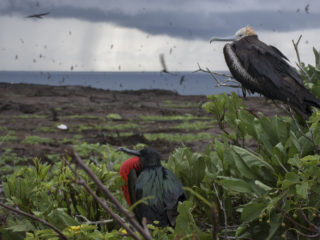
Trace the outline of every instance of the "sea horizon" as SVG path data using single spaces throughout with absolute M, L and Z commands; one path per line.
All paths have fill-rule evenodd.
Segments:
M 84 86 L 108 90 L 118 90 L 116 91 L 126 90 L 158 89 L 174 91 L 181 95 L 212 95 L 222 93 L 228 93 L 235 92 L 240 95 L 241 89 L 222 86 L 218 87 L 217 83 L 211 75 L 205 72 L 183 71 L 166 73 L 157 71 L 110 71 L 106 72 L 102 71 L 21 71 L 16 71 L 0 70 L 0 82 L 11 83 L 17 83 L 38 84 L 56 86 Z M 230 74 L 228 71 L 219 71 L 218 73 Z M 220 80 L 224 78 L 220 76 L 216 77 Z

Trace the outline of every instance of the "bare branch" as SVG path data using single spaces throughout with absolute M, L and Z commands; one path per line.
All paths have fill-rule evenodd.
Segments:
M 289 221 L 296 226 L 301 228 L 302 229 L 307 230 L 305 231 L 310 231 L 310 228 L 303 225 L 299 223 L 287 215 L 285 211 L 280 208 L 276 206 L 275 207 L 276 209 L 281 212 L 284 217 L 285 218 Z
M 226 210 L 224 206 L 224 204 L 220 198 L 219 195 L 218 191 L 214 183 L 213 184 L 213 185 L 216 195 L 217 198 L 221 209 L 223 211 L 224 217 L 224 223 L 226 229 L 228 226 L 227 217 Z M 225 238 L 228 239 L 229 239 L 229 237 L 225 232 Z
M 298 48 L 299 43 L 302 37 L 302 35 L 300 35 L 297 41 L 298 42 L 294 42 L 294 40 L 292 40 L 293 45 L 297 56 L 297 59 L 298 63 L 296 63 L 297 66 L 303 73 L 308 79 L 308 80 L 310 83 L 312 78 L 309 75 L 303 68 L 301 63 L 300 56 Z
M 279 158 L 275 153 L 274 156 L 277 161 L 283 170 L 287 173 L 288 173 L 288 171 L 285 167 L 281 162 Z
M 68 238 L 57 228 L 48 222 L 33 215 L 23 211 L 17 208 L 14 208 L 10 206 L 8 206 L 0 202 L 0 206 L 11 211 L 29 218 L 35 221 L 37 221 L 50 228 L 54 231 L 59 235 L 61 239 L 68 240 Z
M 210 68 L 202 69 L 198 62 L 198 69 L 193 72 L 205 72 L 210 74 L 216 82 L 218 84 L 215 86 L 220 87 L 222 86 L 236 88 L 241 88 L 241 85 L 235 80 L 234 79 L 231 75 L 220 73 L 214 72 L 209 69 Z M 221 76 L 228 79 L 221 81 L 215 76 Z M 237 85 L 230 84 L 228 83 L 234 83 Z
M 85 222 L 85 224 L 94 225 L 104 224 L 108 223 L 113 222 L 113 219 L 109 219 L 97 221 L 92 221 L 88 219 L 84 216 L 80 215 L 76 215 L 75 217 L 81 218 L 85 220 L 84 224 Z
M 140 239 L 125 223 L 121 218 L 121 217 L 116 214 L 107 206 L 105 202 L 100 199 L 86 183 L 83 178 L 79 176 L 77 172 L 73 169 L 68 161 L 65 160 L 67 159 L 63 159 L 66 163 L 70 169 L 76 176 L 78 179 L 77 183 L 80 185 L 84 186 L 86 189 L 93 197 L 102 207 L 106 212 L 112 216 L 112 218 L 116 220 L 128 233 L 130 235 L 135 239 L 137 240 L 141 240 Z
M 86 189 L 94 198 L 102 207 L 106 212 L 112 216 L 128 233 L 130 235 L 135 239 L 137 240 L 141 240 L 140 239 L 136 234 L 136 233 L 131 230 L 122 220 L 122 219 L 109 208 L 104 201 L 101 200 L 95 193 L 85 182 L 81 177 L 78 183 L 86 188 Z
M 218 226 L 218 215 L 217 208 L 215 203 L 213 203 L 211 209 L 211 213 L 213 225 L 211 230 L 212 232 L 212 240 L 217 240 Z
M 119 202 L 113 195 L 103 184 L 97 176 L 93 173 L 89 167 L 84 164 L 84 163 L 74 150 L 72 148 L 65 151 L 72 157 L 72 158 L 80 168 L 82 168 L 95 183 L 98 187 L 111 202 L 125 218 L 145 239 L 149 240 L 153 239 L 152 238 L 150 234 L 149 231 L 147 231 L 138 223 L 134 217 L 134 215 L 122 206 Z M 95 194 L 90 188 L 83 180 L 82 183 L 90 193 L 91 195 Z M 120 221 L 120 219 L 113 218 L 116 219 L 114 220 Z M 129 233 L 128 229 L 123 226 Z M 135 238 L 138 239 L 140 238 Z
M 289 230 L 295 231 L 298 236 L 300 235 L 301 236 L 305 237 L 309 239 L 314 238 L 318 238 L 320 236 L 320 232 L 317 233 L 312 235 L 303 233 L 299 231 L 296 229 L 289 229 Z M 299 239 L 298 237 L 297 239 Z
M 297 56 L 297 58 L 299 65 L 301 65 L 300 56 L 298 49 L 298 46 L 300 41 L 302 37 L 302 35 L 300 35 L 296 43 L 295 43 L 293 39 L 292 42 L 294 46 L 295 51 Z
M 300 207 L 300 212 L 304 218 L 307 223 L 312 227 L 317 230 L 318 230 L 318 233 L 320 233 L 320 228 L 311 222 L 305 214 L 300 205 L 299 209 Z

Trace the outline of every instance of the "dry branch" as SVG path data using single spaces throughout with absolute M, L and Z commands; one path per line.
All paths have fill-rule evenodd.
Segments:
M 72 157 L 72 158 L 80 168 L 84 170 L 87 174 L 95 183 L 99 189 L 103 192 L 107 199 L 111 200 L 110 201 L 133 227 L 139 232 L 144 239 L 151 240 L 152 238 L 148 230 L 144 229 L 135 219 L 133 214 L 123 207 L 119 202 L 113 195 L 103 184 L 100 180 L 91 170 L 88 166 L 84 164 L 84 163 L 74 150 L 72 148 L 65 151 Z M 86 188 L 89 192 L 89 190 L 94 194 L 88 185 L 83 181 L 80 183 L 83 184 Z M 119 221 L 122 220 L 117 218 L 117 219 L 113 218 L 117 221 L 122 225 Z M 140 238 L 135 238 L 138 239 Z
M 293 45 L 296 53 L 298 63 L 296 63 L 297 66 L 303 73 L 308 79 L 309 83 L 310 82 L 312 81 L 310 76 L 309 75 L 304 69 L 302 66 L 300 58 L 299 49 L 298 51 L 298 46 L 302 37 L 302 36 L 301 34 L 296 42 L 293 41 L 295 40 L 292 40 Z
M 212 71 L 209 68 L 203 69 L 199 64 L 198 62 L 198 69 L 193 72 L 205 72 L 210 74 L 216 82 L 218 84 L 215 86 L 220 87 L 222 86 L 236 88 L 241 88 L 241 86 L 232 76 L 227 74 L 219 73 Z M 228 78 L 222 81 L 221 81 L 215 76 L 220 76 L 226 78 Z M 236 85 L 228 84 L 230 83 L 236 83 Z
M 10 211 L 14 212 L 18 214 L 29 218 L 35 221 L 37 221 L 50 228 L 57 233 L 60 237 L 62 239 L 68 240 L 68 238 L 57 228 L 53 225 L 48 222 L 33 215 L 16 208 L 14 208 L 10 206 L 8 206 L 0 202 L 0 206 Z

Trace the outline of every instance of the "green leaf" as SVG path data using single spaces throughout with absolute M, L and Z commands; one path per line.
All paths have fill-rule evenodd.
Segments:
M 291 158 L 288 160 L 288 164 L 292 165 L 296 167 L 300 168 L 302 165 L 301 161 L 297 153 L 296 155 L 295 155 Z
M 28 220 L 27 219 L 23 219 L 23 220 L 15 222 L 14 224 L 10 224 L 10 225 L 7 229 L 13 232 L 23 232 L 34 231 L 35 229 L 35 228 L 32 223 Z
M 249 168 L 245 162 L 241 157 L 241 155 L 237 154 L 237 153 L 235 150 L 231 152 L 234 160 L 234 164 L 238 170 L 240 177 L 248 179 L 256 179 L 255 173 Z M 233 150 L 235 147 L 237 146 L 233 146 Z
M 302 182 L 301 184 L 297 184 L 296 187 L 296 191 L 298 195 L 305 199 L 307 199 L 308 195 L 308 182 Z
M 282 182 L 282 186 L 283 188 L 287 188 L 291 186 L 292 185 L 296 184 L 300 182 L 300 177 L 297 173 L 293 172 L 288 172 L 285 177 L 285 178 Z
M 261 188 L 266 191 L 269 191 L 273 189 L 273 188 L 265 184 L 258 180 L 255 180 L 254 183 Z
M 265 167 L 273 172 L 274 170 L 274 168 L 268 163 L 259 155 L 255 153 L 255 154 L 243 148 L 237 146 L 233 146 L 233 148 L 232 149 L 241 156 L 241 157 L 248 166 L 248 167 L 252 169 L 255 167 Z
M 301 151 L 301 146 L 297 137 L 293 131 L 290 131 L 290 138 L 289 138 L 292 143 L 295 147 L 298 153 L 299 152 Z
M 205 176 L 206 164 L 204 157 L 199 153 L 192 153 L 189 148 L 185 147 L 181 148 L 177 148 L 174 152 L 170 157 L 166 165 L 169 169 L 173 171 L 182 182 L 184 186 L 194 187 L 194 185 L 199 186 Z
M 50 214 L 48 214 L 48 218 L 50 223 L 51 223 L 60 229 L 63 229 L 68 226 L 75 226 L 80 224 L 73 218 L 66 213 L 66 209 L 62 208 L 58 208 L 53 210 L 52 210 Z
M 320 156 L 318 155 L 310 155 L 306 156 L 299 160 L 301 160 L 301 161 L 304 165 L 315 166 L 319 164 Z
M 176 220 L 175 235 L 180 235 L 184 236 L 190 234 L 194 234 L 194 236 L 200 235 L 200 231 L 197 226 L 191 213 L 193 205 L 192 201 L 188 200 L 183 202 L 179 202 L 178 209 L 179 214 Z
M 298 140 L 301 147 L 301 155 L 304 156 L 308 154 L 312 154 L 314 150 L 314 146 L 312 142 L 309 140 L 313 138 L 313 137 L 310 131 L 306 133 L 305 136 L 303 136 L 299 137 L 299 140 Z
M 252 221 L 258 218 L 261 214 L 263 210 L 267 207 L 267 204 L 268 203 L 257 200 L 258 201 L 253 201 L 253 202 L 246 205 L 243 209 L 241 216 L 241 220 L 245 223 L 247 223 Z
M 315 58 L 315 64 L 316 68 L 320 66 L 320 59 L 319 52 L 315 49 L 317 48 L 313 47 L 313 50 Z
M 281 223 L 282 218 L 282 214 L 279 213 L 279 214 L 272 213 L 270 219 L 270 225 L 269 234 L 267 238 L 266 239 L 266 240 L 270 240 L 274 239 L 274 236 L 279 227 Z
M 225 188 L 232 191 L 242 193 L 251 193 L 253 192 L 251 186 L 245 181 L 241 179 L 229 177 L 219 176 L 217 182 L 218 183 L 222 185 Z

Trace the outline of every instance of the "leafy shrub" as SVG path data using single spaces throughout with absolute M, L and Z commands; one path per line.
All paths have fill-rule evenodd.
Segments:
M 185 185 L 188 192 L 189 200 L 179 204 L 178 209 L 179 214 L 175 229 L 168 227 L 162 229 L 149 225 L 152 236 L 156 239 L 212 239 L 211 232 L 216 232 L 220 239 L 318 239 L 320 235 L 320 184 L 320 156 L 319 152 L 320 134 L 320 112 L 314 112 L 307 122 L 300 122 L 290 117 L 266 117 L 262 113 L 254 114 L 246 110 L 240 98 L 234 94 L 228 95 L 222 94 L 208 97 L 209 101 L 203 107 L 214 118 L 222 132 L 203 153 L 195 153 L 186 147 L 179 148 L 174 151 L 165 165 L 172 170 Z M 3 186 L 7 203 L 40 217 L 57 226 L 71 239 L 130 239 L 126 232 L 113 222 L 93 226 L 82 219 L 88 219 L 92 222 L 110 218 L 84 189 L 75 183 L 74 175 L 61 160 L 52 166 L 35 159 L 33 167 L 22 167 L 6 177 Z M 92 170 L 114 194 L 122 204 L 126 204 L 120 191 L 121 182 L 117 172 L 121 163 L 127 156 L 105 145 L 83 143 L 74 147 L 80 156 L 87 159 L 87 163 Z M 7 228 L 0 228 L 1 231 L 14 237 L 21 237 L 21 232 L 26 232 L 26 239 L 56 239 L 57 235 L 46 227 L 14 215 L 8 215 Z M 304 79 L 315 95 L 320 96 L 319 53 L 315 50 L 316 66 L 304 66 Z M 80 170 L 79 173 L 93 189 L 97 190 L 92 181 Z

